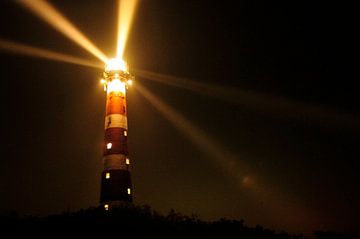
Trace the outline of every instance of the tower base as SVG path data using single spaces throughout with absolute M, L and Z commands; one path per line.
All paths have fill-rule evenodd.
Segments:
M 132 191 L 130 173 L 130 171 L 126 170 L 116 169 L 114 170 L 107 170 L 102 172 L 101 180 L 101 184 L 100 203 L 104 205 L 106 204 L 110 205 L 120 201 L 127 202 L 133 202 Z

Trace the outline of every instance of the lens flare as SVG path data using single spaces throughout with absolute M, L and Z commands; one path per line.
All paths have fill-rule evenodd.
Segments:
M 33 13 L 70 39 L 98 58 L 104 62 L 107 62 L 107 57 L 83 34 L 68 20 L 49 3 L 43 0 L 19 0 L 18 2 L 23 6 L 30 10 Z
M 117 57 L 122 59 L 128 36 L 129 32 L 136 9 L 138 1 L 139 0 L 119 0 L 118 5 L 118 30 L 117 53 Z
M 324 218 L 319 210 L 310 207 L 302 202 L 302 201 L 294 192 L 290 193 L 283 190 L 267 180 L 257 178 L 255 179 L 250 176 L 244 178 L 243 184 L 245 184 L 247 196 L 251 199 L 252 207 L 256 208 L 262 216 L 256 223 L 260 223 L 272 228 L 280 230 L 285 230 L 296 234 L 303 233 L 309 237 L 315 229 L 316 230 L 318 225 L 326 225 L 326 218 Z
M 0 49 L 11 53 L 26 55 L 36 57 L 52 60 L 57 61 L 69 63 L 85 66 L 97 68 L 102 68 L 102 66 L 101 62 L 97 63 L 89 60 L 86 60 L 72 56 L 61 53 L 55 52 L 48 50 L 38 48 L 31 46 L 24 45 L 19 43 L 11 42 L 6 40 L 0 39 Z

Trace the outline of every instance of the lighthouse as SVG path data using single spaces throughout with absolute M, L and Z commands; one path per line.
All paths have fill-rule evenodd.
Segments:
M 116 205 L 126 202 L 132 202 L 133 196 L 130 169 L 131 161 L 129 157 L 128 144 L 128 128 L 127 117 L 126 90 L 132 82 L 133 76 L 128 72 L 128 68 L 126 62 L 119 58 L 115 58 L 108 61 L 103 72 L 103 78 L 101 81 L 104 86 L 104 90 L 106 93 L 106 99 L 105 122 L 104 128 L 105 130 L 104 139 L 103 156 L 102 160 L 103 164 L 103 169 L 101 177 L 101 181 L 100 204 L 107 210 Z

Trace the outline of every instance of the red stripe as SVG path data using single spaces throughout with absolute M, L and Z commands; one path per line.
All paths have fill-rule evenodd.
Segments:
M 124 131 L 126 131 L 125 129 L 121 128 L 109 128 L 105 130 L 104 149 L 104 155 L 115 154 L 121 154 L 128 155 L 127 138 L 127 136 L 124 136 Z M 107 149 L 107 144 L 109 143 L 113 144 L 112 145 L 110 149 Z

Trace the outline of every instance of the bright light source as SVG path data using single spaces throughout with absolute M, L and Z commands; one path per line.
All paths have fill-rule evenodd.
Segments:
M 126 158 L 126 165 L 129 165 L 130 163 L 130 162 L 129 158 Z
M 123 93 L 124 95 L 125 93 L 125 89 L 126 87 L 125 82 L 123 82 L 118 79 L 115 79 L 109 82 L 108 83 L 107 92 L 108 94 L 112 92 L 118 93 L 119 92 Z
M 130 86 L 133 84 L 133 81 L 131 80 L 127 80 L 127 85 L 131 85 Z
M 112 147 L 112 143 L 111 142 L 107 144 L 107 149 L 111 149 Z
M 109 210 L 109 206 L 110 205 L 106 204 L 105 203 L 104 208 L 107 212 Z
M 124 136 L 127 136 L 127 131 L 125 129 L 124 134 Z
M 131 189 L 129 188 L 127 190 L 127 192 L 130 196 L 131 192 Z
M 108 179 L 110 178 L 110 173 L 106 173 L 106 174 L 105 178 Z
M 105 67 L 105 71 L 127 71 L 127 65 L 125 61 L 123 59 L 119 58 L 113 58 L 109 60 L 108 60 Z
M 105 79 L 101 79 L 100 82 L 101 84 L 105 84 L 106 82 L 106 80 Z

